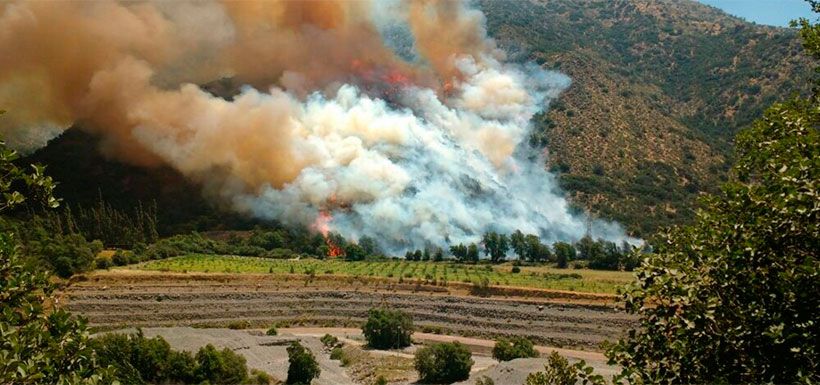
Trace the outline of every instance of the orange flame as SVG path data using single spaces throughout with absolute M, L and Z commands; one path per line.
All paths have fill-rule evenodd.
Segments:
M 333 242 L 329 236 L 330 228 L 330 223 L 333 218 L 329 211 L 324 210 L 320 211 L 318 216 L 311 226 L 315 230 L 321 233 L 324 238 L 325 242 L 328 247 L 328 258 L 333 258 L 343 256 L 344 252 L 342 248 L 333 243 Z
M 334 258 L 339 257 L 344 255 L 344 252 L 341 247 L 338 246 L 333 243 L 329 237 L 325 237 L 325 241 L 328 247 L 328 253 L 327 257 L 330 258 Z

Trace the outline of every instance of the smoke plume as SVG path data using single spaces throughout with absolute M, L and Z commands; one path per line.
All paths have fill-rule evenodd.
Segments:
M 540 235 L 545 241 L 576 240 L 588 230 L 588 219 L 572 214 L 567 202 L 555 189 L 555 178 L 544 170 L 543 156 L 526 146 L 532 116 L 547 107 L 570 83 L 568 77 L 533 66 L 505 63 L 503 52 L 487 37 L 482 13 L 456 1 L 323 1 L 211 2 L 13 2 L 0 4 L 0 109 L 10 111 L 0 122 L 0 133 L 16 148 L 36 148 L 75 123 L 103 137 L 101 152 L 138 166 L 169 165 L 203 186 L 210 195 L 230 203 L 235 210 L 263 218 L 336 231 L 353 240 L 370 234 L 387 250 L 475 241 L 487 230 L 510 232 L 516 229 Z M 239 94 L 229 98 L 216 97 L 197 86 L 226 76 L 244 85 Z M 618 241 L 625 237 L 618 225 L 595 221 L 592 235 Z

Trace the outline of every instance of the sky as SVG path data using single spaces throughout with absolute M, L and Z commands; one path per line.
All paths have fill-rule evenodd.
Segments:
M 780 26 L 788 26 L 789 21 L 795 19 L 802 17 L 808 18 L 813 20 L 817 17 L 812 13 L 810 5 L 804 0 L 698 0 L 702 3 L 714 6 L 721 9 L 730 14 L 761 24 Z

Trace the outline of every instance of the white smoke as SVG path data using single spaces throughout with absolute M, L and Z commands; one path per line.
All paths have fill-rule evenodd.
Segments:
M 444 245 L 478 241 L 483 233 L 490 230 L 509 233 L 517 229 L 540 236 L 545 242 L 576 240 L 588 232 L 589 218 L 572 214 L 567 201 L 556 188 L 555 178 L 544 169 L 545 159 L 524 143 L 531 131 L 530 120 L 535 113 L 543 111 L 570 83 L 570 79 L 559 73 L 491 61 L 489 67 L 480 66 L 470 57 L 459 58 L 459 66 L 467 77 L 451 97 L 441 100 L 432 89 L 403 88 L 398 108 L 381 99 L 368 97 L 351 85 L 343 85 L 332 99 L 317 93 L 308 98 L 297 118 L 305 148 L 312 147 L 326 157 L 314 166 L 304 168 L 296 180 L 278 189 L 266 185 L 261 194 L 236 196 L 234 202 L 240 208 L 261 217 L 305 225 L 315 222 L 323 209 L 332 212 L 330 227 L 349 239 L 372 236 L 387 250 L 395 252 L 426 245 Z M 592 236 L 618 241 L 626 239 L 618 224 L 593 221 Z M 346 202 L 342 207 L 334 207 L 333 202 Z
M 566 76 L 534 66 L 503 63 L 503 55 L 484 32 L 483 15 L 456 2 L 325 2 L 215 3 L 59 3 L 61 9 L 25 2 L 0 7 L 0 51 L 22 46 L 48 47 L 0 60 L 0 106 L 9 105 L 14 93 L 44 91 L 46 103 L 21 105 L 11 121 L 26 130 L 0 128 L 5 134 L 31 141 L 80 120 L 102 136 L 107 154 L 141 164 L 167 164 L 206 187 L 209 193 L 231 203 L 237 211 L 290 224 L 310 226 L 318 221 L 351 240 L 371 235 L 386 250 L 397 253 L 409 248 L 477 241 L 485 231 L 534 233 L 547 242 L 578 239 L 588 231 L 589 219 L 574 213 L 546 169 L 544 156 L 527 145 L 533 115 L 544 110 L 571 82 Z M 227 73 L 252 83 L 231 100 L 215 97 L 189 82 Z M 617 224 L 594 221 L 591 235 L 619 242 L 627 238 Z M 57 42 L 61 25 L 71 26 L 74 42 L 88 54 Z M 118 33 L 123 24 L 134 33 Z

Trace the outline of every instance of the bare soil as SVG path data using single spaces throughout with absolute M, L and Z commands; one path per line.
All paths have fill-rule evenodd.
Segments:
M 241 326 L 264 328 L 270 325 L 289 326 L 357 327 L 363 322 L 369 309 L 375 307 L 397 308 L 412 314 L 419 331 L 490 339 L 510 335 L 527 336 L 539 345 L 597 351 L 604 340 L 616 340 L 634 321 L 633 317 L 624 313 L 610 296 L 563 296 L 559 293 L 548 293 L 537 298 L 512 296 L 487 298 L 467 295 L 440 287 L 402 286 L 373 283 L 351 283 L 346 281 L 289 279 L 267 275 L 237 274 L 184 274 L 111 271 L 95 273 L 73 280 L 63 293 L 61 304 L 73 312 L 87 317 L 92 327 L 107 330 L 129 327 L 183 326 L 206 327 L 223 327 L 239 321 L 249 323 Z

